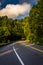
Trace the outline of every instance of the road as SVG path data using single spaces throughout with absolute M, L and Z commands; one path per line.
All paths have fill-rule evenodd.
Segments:
M 0 48 L 0 65 L 43 65 L 43 46 L 39 46 L 34 44 L 23 42 L 18 42 L 20 41 L 13 43 L 9 45 L 4 46 Z

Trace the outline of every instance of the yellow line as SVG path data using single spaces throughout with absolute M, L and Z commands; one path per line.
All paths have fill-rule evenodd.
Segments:
M 2 56 L 12 52 L 14 50 L 8 50 L 8 51 L 1 53 L 0 52 L 0 56 Z
M 33 49 L 42 53 L 43 53 L 43 50 L 37 49 L 39 48 L 32 47 L 31 43 L 30 45 L 28 45 L 22 44 L 29 47 Z

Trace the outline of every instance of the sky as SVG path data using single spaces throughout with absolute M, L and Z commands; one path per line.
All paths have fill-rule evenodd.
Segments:
M 3 16 L 7 16 L 8 18 L 17 19 L 21 19 L 29 15 L 31 9 L 33 5 L 37 4 L 37 0 L 20 0 L 22 1 L 18 0 L 0 0 L 0 16 L 2 17 Z

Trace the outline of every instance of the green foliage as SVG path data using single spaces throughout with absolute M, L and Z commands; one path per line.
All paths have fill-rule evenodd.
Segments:
M 3 16 L 5 17 L 0 17 L 0 44 L 3 43 L 4 44 L 5 43 L 9 43 L 16 40 L 21 39 L 21 37 L 25 36 L 24 35 L 23 29 L 22 26 L 22 22 L 20 20 L 16 20 L 8 19 L 7 16 Z
M 43 45 L 43 7 L 42 2 L 43 4 L 42 0 L 40 0 L 37 5 L 36 5 L 31 9 L 30 14 L 29 25 L 30 23 L 30 29 L 31 33 L 30 31 L 30 36 L 29 37 L 31 38 L 29 38 L 31 41 L 36 43 L 37 44 Z

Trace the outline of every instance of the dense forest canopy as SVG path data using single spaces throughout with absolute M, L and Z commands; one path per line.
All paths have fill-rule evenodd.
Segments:
M 33 42 L 37 44 L 43 45 L 43 0 L 39 0 L 37 5 L 33 6 L 30 12 L 29 16 L 21 20 L 16 20 L 8 19 L 8 17 L 7 16 L 1 17 L 0 18 L 0 45 L 1 45 L 12 42 L 13 41 L 18 40 L 22 38 L 24 38 L 28 40 L 30 41 L 28 42 L 32 42 L 33 44 Z

